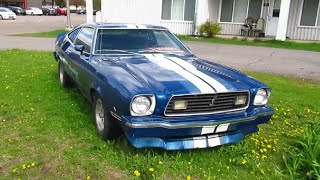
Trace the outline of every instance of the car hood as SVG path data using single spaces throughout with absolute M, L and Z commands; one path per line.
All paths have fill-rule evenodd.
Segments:
M 148 88 L 156 94 L 192 94 L 209 93 L 224 92 L 248 90 L 254 86 L 263 86 L 263 84 L 252 78 L 238 71 L 212 62 L 189 56 L 166 55 L 160 54 L 146 54 L 142 55 L 124 56 L 118 57 L 104 56 L 101 64 L 110 65 L 110 60 L 114 66 L 120 67 L 130 74 L 146 88 Z
M 0 14 L 5 15 L 15 15 L 15 13 L 11 12 L 1 12 Z

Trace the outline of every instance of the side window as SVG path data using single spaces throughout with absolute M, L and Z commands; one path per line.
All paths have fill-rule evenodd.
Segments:
M 84 52 L 89 53 L 91 52 L 91 47 L 93 39 L 93 35 L 94 29 L 92 28 L 87 27 L 83 28 L 77 37 L 74 44 L 77 45 L 84 45 Z
M 68 37 L 72 43 L 74 42 L 77 36 L 81 29 L 82 28 L 79 28 L 74 30 L 70 33 L 69 33 Z

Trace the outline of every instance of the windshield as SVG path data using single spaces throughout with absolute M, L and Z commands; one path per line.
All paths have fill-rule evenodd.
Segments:
M 97 33 L 95 52 L 95 54 L 107 54 L 130 53 L 171 53 L 188 54 L 190 53 L 186 47 L 173 35 L 169 31 L 165 30 L 145 29 L 99 29 Z
M 1 12 L 11 12 L 9 9 L 5 8 L 1 8 L 0 11 Z

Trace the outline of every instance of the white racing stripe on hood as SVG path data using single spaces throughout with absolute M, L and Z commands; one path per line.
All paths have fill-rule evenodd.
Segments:
M 166 70 L 171 70 L 178 74 L 186 79 L 199 89 L 201 92 L 202 93 L 215 93 L 215 90 L 211 87 L 208 84 L 198 77 L 184 69 L 180 66 L 170 60 L 166 58 L 163 55 L 155 54 L 156 55 L 148 54 L 143 55 L 150 60 L 152 62 L 158 65 L 163 68 L 168 69 Z
M 226 92 L 228 91 L 226 87 L 216 80 L 204 73 L 200 71 L 195 67 L 191 64 L 186 61 L 176 57 L 165 57 L 173 61 L 178 64 L 185 69 L 193 74 L 197 76 L 206 82 L 210 85 L 218 92 Z

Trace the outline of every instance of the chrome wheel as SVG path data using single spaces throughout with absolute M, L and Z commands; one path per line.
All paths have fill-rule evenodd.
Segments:
M 95 118 L 97 127 L 100 132 L 104 130 L 104 121 L 105 119 L 104 114 L 104 110 L 103 103 L 101 99 L 99 99 L 96 101 L 95 108 Z

